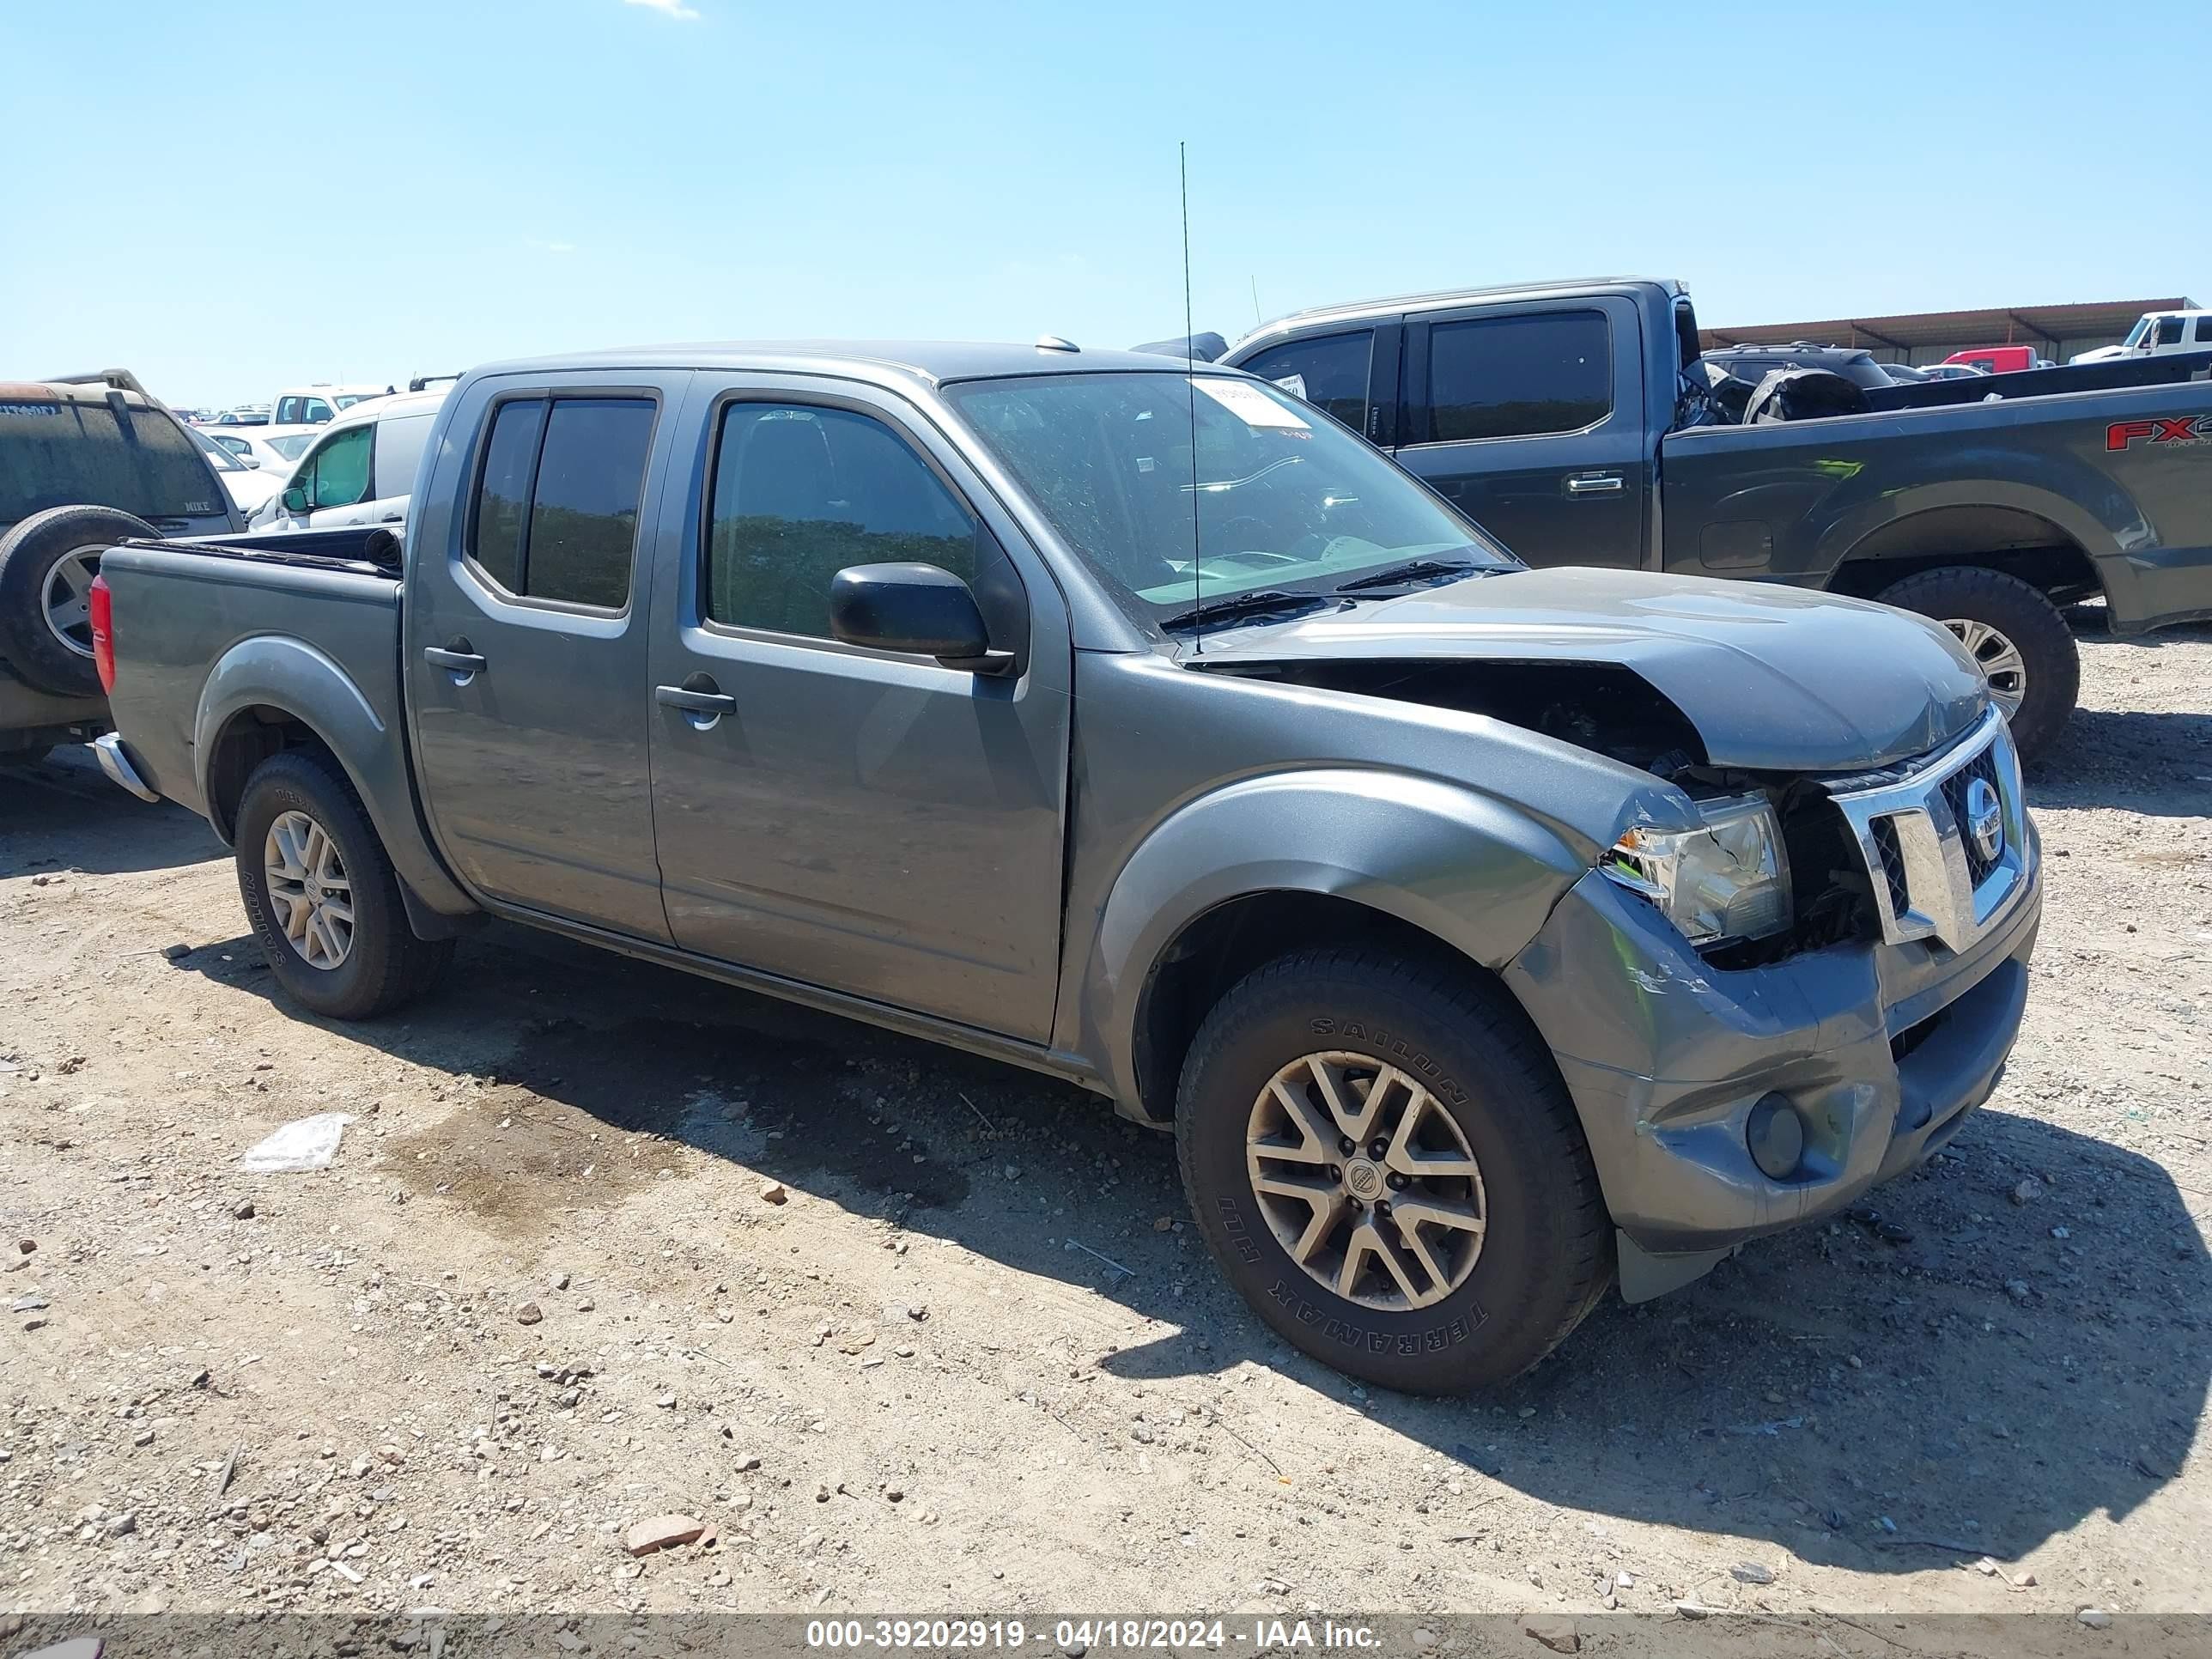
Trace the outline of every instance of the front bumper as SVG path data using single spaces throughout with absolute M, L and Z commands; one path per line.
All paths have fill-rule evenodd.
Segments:
M 2020 1028 L 2042 901 L 2039 852 L 2032 824 L 2022 823 L 2027 849 L 2018 884 L 1970 947 L 1955 951 L 1938 938 L 1842 945 L 1740 973 L 1715 970 L 1647 903 L 1594 872 L 1572 888 L 1504 977 L 1551 1045 L 1581 1120 L 1620 1240 L 1623 1295 L 1638 1301 L 1693 1279 L 1744 1242 L 1826 1216 L 1929 1156 L 1993 1091 Z M 1791 1176 L 1772 1180 L 1753 1164 L 1746 1138 L 1751 1109 L 1771 1092 L 1786 1097 L 1806 1124 L 1806 1153 Z

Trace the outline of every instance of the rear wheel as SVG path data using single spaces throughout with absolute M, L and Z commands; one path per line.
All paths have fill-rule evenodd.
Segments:
M 123 540 L 159 538 L 155 527 L 129 514 L 100 506 L 67 506 L 33 514 L 0 538 L 0 650 L 27 683 L 54 696 L 98 696 L 102 690 L 94 658 L 89 609 L 90 590 L 104 549 Z
M 404 1005 L 428 990 L 451 959 L 453 941 L 419 939 L 408 923 L 397 877 L 349 782 L 330 758 L 313 750 L 291 749 L 263 762 L 247 782 L 237 817 L 233 848 L 241 898 L 270 968 L 288 992 L 313 1012 L 343 1020 L 373 1018 Z
M 1183 1072 L 1176 1117 L 1181 1167 L 1198 1224 L 1230 1279 L 1269 1325 L 1299 1349 L 1352 1375 L 1410 1392 L 1445 1393 L 1504 1382 L 1537 1363 L 1587 1315 L 1612 1280 L 1611 1231 L 1585 1141 L 1554 1066 L 1517 1008 L 1467 975 L 1358 950 L 1316 950 L 1278 959 L 1231 988 L 1203 1022 Z
M 1984 673 L 1991 699 L 2009 723 L 2014 742 L 2022 755 L 2033 755 L 2055 740 L 2070 716 L 2079 695 L 2079 647 L 2059 611 L 2040 591 L 2015 577 L 1995 570 L 1961 567 L 1926 571 L 1895 584 L 1875 596 L 1882 602 L 1937 620 L 1950 630 Z

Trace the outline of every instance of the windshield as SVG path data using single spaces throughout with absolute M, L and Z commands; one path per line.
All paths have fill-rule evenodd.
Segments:
M 264 440 L 265 444 L 287 460 L 296 460 L 317 435 L 313 433 L 276 436 Z
M 331 400 L 338 410 L 349 409 L 360 403 L 386 395 L 382 392 L 333 394 Z
M 1516 562 L 1433 495 L 1346 428 L 1312 407 L 1252 380 L 1169 373 L 1094 373 L 949 385 L 944 393 L 1036 502 L 1072 550 L 1157 617 L 1245 592 L 1264 589 L 1323 593 L 1357 574 L 1431 555 L 1505 568 Z M 1194 412 L 1197 455 L 1195 495 L 1191 442 Z
M 2156 319 L 2154 314 L 2146 313 L 2139 319 L 2122 343 L 2125 348 L 2136 348 L 2144 343 Z

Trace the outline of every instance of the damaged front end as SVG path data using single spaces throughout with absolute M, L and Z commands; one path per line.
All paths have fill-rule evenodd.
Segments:
M 1503 974 L 1505 983 L 1547 1039 L 1577 1109 L 1614 1224 L 1624 1294 L 1638 1300 L 1692 1279 L 1747 1241 L 1832 1212 L 1928 1157 L 1993 1090 L 2019 1028 L 2041 905 L 2034 830 L 2025 812 L 2018 765 L 2001 717 L 1986 707 L 1921 752 L 1856 768 L 1747 766 L 1726 744 L 1712 744 L 1677 702 L 1634 669 L 1604 662 L 1313 659 L 1209 664 L 1211 671 L 1480 714 L 1607 757 L 1659 781 Z
M 1285 660 L 1205 662 L 1210 672 L 1479 714 L 1507 723 L 1642 770 L 1686 795 L 1689 810 L 1675 823 L 1630 824 L 1598 865 L 1605 876 L 1652 903 L 1718 969 L 1745 969 L 1856 939 L 1879 939 L 1881 922 L 1869 871 L 1826 783 L 1812 776 L 1714 764 L 1705 736 L 1678 706 L 1633 669 L 1604 662 L 1296 658 Z

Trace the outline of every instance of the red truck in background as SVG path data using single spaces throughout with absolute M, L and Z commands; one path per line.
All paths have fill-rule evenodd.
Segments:
M 2027 345 L 2005 344 L 1972 348 L 1951 354 L 1942 361 L 1946 363 L 1966 365 L 1992 374 L 2051 368 L 2057 366 Z

